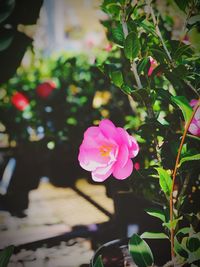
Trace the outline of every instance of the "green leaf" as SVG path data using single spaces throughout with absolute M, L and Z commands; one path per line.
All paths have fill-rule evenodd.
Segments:
M 196 233 L 194 234 L 190 237 L 188 239 L 186 243 L 186 245 L 187 249 L 191 252 L 194 252 L 198 250 L 199 248 L 200 250 L 200 233 Z
M 183 55 L 190 53 L 191 47 L 188 45 L 182 44 L 178 46 L 177 50 L 175 50 L 173 57 L 174 59 L 178 59 Z
M 174 249 L 176 253 L 177 254 L 184 258 L 188 258 L 188 253 L 184 248 L 178 241 L 176 237 L 174 239 Z
M 168 61 L 168 58 L 166 54 L 162 49 L 156 48 L 150 48 L 151 53 L 152 51 L 153 57 L 154 58 L 159 62 L 163 62 L 164 63 L 167 59 Z
M 134 234 L 131 238 L 128 245 L 129 251 L 133 259 L 133 260 L 138 266 L 143 267 L 151 266 L 152 265 L 154 261 L 153 256 L 151 250 L 146 242 L 136 234 Z
M 142 22 L 138 21 L 136 21 L 136 24 L 141 27 L 147 32 L 152 34 L 152 35 L 156 36 L 155 28 L 153 24 L 154 23 L 152 23 L 147 20 L 143 20 Z
M 120 14 L 121 8 L 119 4 L 117 3 L 110 3 L 112 4 L 108 4 L 106 7 L 106 8 L 108 12 L 112 17 L 114 19 L 119 20 L 120 18 Z
M 189 161 L 200 160 L 200 154 L 196 154 L 196 155 L 189 156 L 182 158 L 181 159 L 179 165 L 179 167 L 185 162 Z
M 171 193 L 172 187 L 172 181 L 171 177 L 168 173 L 167 171 L 162 168 L 156 168 L 157 171 L 159 175 L 159 182 L 162 189 L 165 194 L 169 197 Z
M 185 122 L 189 121 L 192 115 L 193 111 L 193 110 L 189 103 L 185 97 L 186 96 L 172 96 L 171 98 L 173 102 L 177 104 L 181 110 L 183 114 L 185 121 Z
M 12 12 L 15 6 L 15 0 L 5 0 L 7 1 L 3 0 L 5 1 L 1 1 L 0 10 L 0 23 L 4 21 Z
M 149 239 L 168 239 L 168 237 L 165 233 L 151 232 L 145 232 L 139 237 L 146 239 L 144 238 Z
M 199 15 L 195 15 L 189 18 L 188 23 L 188 24 L 192 25 L 199 22 L 200 20 L 200 15 L 198 14 Z
M 0 52 L 8 48 L 12 42 L 14 37 L 14 34 L 12 30 L 3 29 L 2 33 L 1 31 L 0 40 Z
M 98 257 L 94 265 L 94 267 L 104 267 L 101 255 L 99 256 Z
M 190 1 L 186 0 L 174 0 L 178 7 L 183 11 L 185 11 L 185 10 L 187 6 Z
M 112 72 L 111 73 L 111 79 L 114 84 L 118 87 L 121 87 L 124 81 L 123 80 L 123 76 L 121 72 L 119 71 L 114 71 Z
M 136 33 L 134 32 L 130 32 L 126 38 L 124 44 L 124 51 L 126 58 L 130 59 L 128 60 L 134 60 L 132 59 L 136 58 L 139 53 L 140 49 L 140 42 Z
M 14 246 L 12 245 L 10 246 L 9 246 L 2 251 L 0 253 L 0 266 L 2 267 L 6 267 L 8 265 L 9 261 L 10 258 L 13 253 L 14 249 Z
M 146 66 L 149 61 L 149 59 L 147 58 L 143 58 L 139 64 L 138 67 L 138 74 L 141 74 L 142 70 L 143 72 Z
M 167 227 L 168 229 L 172 229 L 171 228 L 175 230 L 176 227 L 178 222 L 181 220 L 182 220 L 183 217 L 182 216 L 178 218 L 173 220 L 174 221 L 170 221 L 166 223 L 163 223 L 162 225 Z
M 124 40 L 124 35 L 123 30 L 120 24 L 118 27 L 114 28 L 111 30 L 112 36 L 112 38 L 115 43 L 120 45 L 123 46 Z
M 177 237 L 181 236 L 188 235 L 190 231 L 190 228 L 188 227 L 183 227 L 185 228 L 181 228 L 176 234 Z
M 146 212 L 150 215 L 154 217 L 158 218 L 164 222 L 166 222 L 166 220 L 164 212 L 161 210 L 153 208 L 149 209 L 145 209 Z
M 125 94 L 129 95 L 134 91 L 128 86 L 123 84 L 121 88 L 120 88 Z
M 147 103 L 149 100 L 149 95 L 146 89 L 142 88 L 143 89 L 139 89 L 132 91 L 132 95 L 135 100 L 139 101 L 143 101 Z
M 178 77 L 180 78 L 178 79 L 186 79 L 188 75 L 189 71 L 188 73 L 188 70 L 185 65 L 179 65 L 178 67 L 174 68 L 173 73 Z

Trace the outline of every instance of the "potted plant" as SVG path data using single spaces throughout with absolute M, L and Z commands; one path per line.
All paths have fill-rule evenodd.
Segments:
M 101 7 L 108 15 L 108 20 L 102 22 L 107 30 L 107 36 L 113 44 L 109 59 L 99 67 L 109 77 L 111 82 L 127 95 L 133 112 L 133 116 L 125 116 L 125 130 L 114 120 L 103 119 L 98 126 L 89 127 L 84 134 L 84 138 L 79 150 L 79 160 L 81 167 L 92 173 L 92 179 L 97 182 L 105 182 L 111 175 L 118 180 L 123 180 L 128 178 L 129 188 L 142 196 L 160 204 L 159 208 L 155 207 L 145 210 L 149 215 L 161 221 L 162 230 L 149 231 L 148 224 L 144 233 L 134 234 L 127 243 L 127 250 L 135 265 L 140 267 L 160 265 L 159 259 L 155 258 L 149 245 L 151 240 L 167 240 L 170 251 L 169 258 L 161 265 L 170 266 L 198 266 L 200 262 L 199 208 L 198 206 L 199 186 L 197 161 L 200 157 L 199 150 L 200 120 L 199 79 L 196 71 L 200 69 L 199 52 L 199 47 L 194 40 L 200 38 L 197 29 L 197 13 L 200 4 L 196 1 L 171 1 L 167 6 L 165 2 L 138 1 L 134 2 L 126 0 L 116 1 L 104 0 Z M 121 257 L 123 253 L 119 253 L 119 257 L 112 255 L 109 262 L 107 252 L 103 253 L 105 247 L 116 245 L 117 241 L 103 246 L 91 262 L 91 266 L 128 266 Z M 175 34 L 173 26 L 177 18 L 183 22 L 179 36 Z M 128 211 L 132 211 L 137 203 L 129 202 Z M 134 168 L 134 164 L 139 162 L 140 169 Z M 175 7 L 176 12 L 174 16 L 169 16 Z M 185 36 L 189 37 L 189 42 L 185 41 Z M 119 262 L 115 262 L 117 257 Z M 159 246 L 155 250 L 159 250 Z

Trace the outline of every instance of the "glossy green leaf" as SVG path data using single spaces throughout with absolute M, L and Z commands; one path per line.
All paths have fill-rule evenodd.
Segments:
M 188 258 L 188 253 L 184 247 L 179 243 L 176 237 L 174 239 L 174 249 L 176 253 L 177 254 L 184 258 Z
M 10 246 L 9 246 L 2 251 L 0 253 L 0 266 L 2 267 L 6 267 L 8 265 L 10 257 L 12 256 L 14 250 L 14 246 L 12 245 Z
M 138 74 L 139 74 L 144 71 L 144 70 L 146 66 L 149 61 L 149 59 L 147 58 L 143 58 L 139 64 L 138 67 Z
M 191 252 L 194 252 L 200 249 L 200 233 L 196 233 L 194 234 L 190 237 L 188 239 L 186 245 L 187 249 Z
M 159 182 L 162 189 L 165 194 L 169 197 L 171 193 L 172 187 L 172 181 L 171 177 L 168 173 L 167 171 L 162 168 L 156 168 L 157 171 L 159 175 Z
M 185 235 L 188 235 L 190 231 L 190 228 L 188 227 L 183 227 L 185 228 L 181 228 L 176 234 L 177 237 Z
M 182 112 L 185 120 L 187 122 L 191 118 L 193 110 L 186 98 L 183 96 L 172 96 L 172 101 L 178 105 Z
M 0 23 L 7 19 L 7 18 L 12 12 L 15 6 L 15 0 L 5 0 L 7 1 L 3 0 L 5 1 L 1 1 L 0 8 Z
M 139 55 L 140 47 L 140 42 L 136 33 L 134 32 L 130 32 L 126 38 L 124 44 L 124 51 L 126 58 L 130 59 L 131 60 L 132 60 L 137 57 L 138 53 Z
M 165 215 L 163 211 L 158 209 L 152 208 L 150 209 L 145 209 L 146 212 L 150 215 L 154 217 L 158 218 L 164 222 L 166 221 Z
M 101 255 L 99 256 L 98 257 L 94 265 L 94 267 L 104 267 Z
M 139 237 L 146 239 L 168 239 L 168 236 L 164 233 L 150 232 L 145 232 Z
M 115 43 L 120 45 L 123 46 L 124 40 L 124 35 L 123 30 L 120 24 L 118 27 L 112 29 L 111 31 L 113 40 Z
M 133 260 L 138 266 L 143 267 L 151 266 L 152 265 L 154 261 L 152 252 L 151 251 L 151 250 L 146 242 L 136 234 L 134 234 L 131 238 L 128 245 L 129 251 L 133 259 Z
M 179 167 L 184 163 L 189 161 L 200 160 L 200 154 L 195 154 L 197 155 L 193 155 L 181 158 L 179 165 Z
M 112 72 L 111 73 L 111 79 L 112 81 L 116 86 L 121 87 L 124 81 L 123 80 L 123 76 L 121 72 L 119 71 L 114 71 Z
M 137 26 L 139 26 L 143 28 L 146 32 L 150 33 L 155 36 L 156 36 L 155 28 L 153 24 L 154 23 L 152 23 L 147 20 L 143 20 L 142 22 L 138 21 L 135 22 L 139 25 Z

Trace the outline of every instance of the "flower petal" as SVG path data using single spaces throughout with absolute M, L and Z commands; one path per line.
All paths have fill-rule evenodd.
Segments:
M 101 168 L 97 168 L 96 170 L 92 172 L 92 179 L 97 182 L 101 182 L 105 180 L 112 174 L 113 170 L 113 165 L 109 165 L 109 166 Z
M 128 134 L 123 128 L 119 127 L 117 128 L 118 134 L 120 134 L 121 139 L 121 143 L 123 143 L 127 144 L 129 151 L 129 156 L 132 158 L 136 156 L 138 154 L 139 150 L 139 146 L 137 142 L 134 137 Z
M 101 156 L 98 149 L 84 149 L 83 145 L 82 147 L 81 145 L 79 152 L 78 159 L 81 167 L 88 171 L 93 171 L 98 167 L 108 166 L 107 165 L 108 159 L 105 157 L 101 157 Z
M 103 134 L 107 139 L 112 139 L 116 141 L 118 140 L 118 136 L 116 128 L 114 124 L 108 119 L 104 119 L 100 122 L 99 127 L 99 128 Z
M 121 180 L 125 179 L 130 176 L 133 170 L 133 163 L 131 159 L 129 159 L 126 164 L 123 168 L 121 168 L 117 165 L 114 166 L 113 176 L 117 179 Z
M 129 154 L 131 158 L 136 157 L 139 152 L 139 146 L 137 142 L 134 137 L 131 136 L 132 143 L 130 149 L 129 150 Z
M 126 144 L 122 144 L 119 149 L 118 155 L 117 157 L 117 161 L 115 165 L 116 165 L 120 168 L 123 168 L 126 164 L 129 158 L 129 152 L 128 148 Z

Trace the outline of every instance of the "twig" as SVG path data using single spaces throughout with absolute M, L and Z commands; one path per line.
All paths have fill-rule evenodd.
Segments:
M 163 39 L 162 35 L 158 26 L 158 23 L 155 16 L 154 11 L 151 5 L 151 0 L 147 0 L 146 2 L 150 11 L 153 21 L 154 25 L 155 25 L 155 29 L 157 34 L 160 39 L 164 49 L 170 61 L 172 62 L 172 58 L 169 51 L 168 50 Z
M 157 35 L 160 39 L 164 49 L 168 57 L 171 62 L 173 61 L 169 51 L 166 46 L 160 30 L 158 24 L 157 20 L 156 19 L 154 11 L 151 5 L 151 0 L 146 0 L 146 2 L 147 4 L 152 17 L 155 28 Z M 191 82 L 185 81 L 185 82 L 188 86 L 189 87 L 190 87 L 192 91 L 193 89 L 193 93 L 194 91 L 198 97 L 200 96 L 198 92 L 190 83 Z M 175 62 L 174 65 L 175 67 Z
M 143 88 L 142 87 L 142 84 L 139 76 L 137 70 L 136 64 L 134 60 L 131 62 L 131 71 L 133 72 L 138 88 L 139 89 Z
M 191 91 L 192 89 L 194 93 L 199 97 L 200 97 L 200 95 L 196 89 L 197 88 L 194 88 L 192 84 L 188 81 L 184 80 L 187 85 L 187 86 L 191 88 Z
M 175 166 L 173 171 L 172 180 L 172 188 L 170 196 L 170 222 L 172 225 L 173 219 L 173 213 L 174 209 L 173 202 L 173 193 L 175 184 L 176 174 L 178 169 L 180 157 L 182 149 L 185 139 L 187 132 L 194 116 L 200 104 L 200 98 L 198 102 L 195 106 L 192 115 L 190 119 L 186 124 L 185 128 L 180 145 L 178 151 Z M 174 230 L 172 226 L 171 227 L 170 231 L 171 249 L 171 255 L 172 259 L 173 259 L 175 255 L 174 250 Z
M 136 61 L 132 60 L 131 65 L 131 70 L 134 76 L 138 89 L 141 89 L 143 87 L 139 76 L 137 71 L 137 67 L 135 62 Z M 126 12 L 124 8 L 122 15 L 122 27 L 125 39 L 127 37 L 128 33 L 128 29 L 126 21 Z M 156 151 L 156 155 L 159 162 L 161 162 L 161 158 L 159 152 L 159 147 L 157 138 L 154 134 L 154 142 Z M 150 118 L 154 118 L 155 117 L 154 114 L 152 107 L 145 101 L 145 106 L 146 104 L 148 114 Z
M 183 183 L 183 185 L 181 189 L 181 191 L 178 197 L 177 205 L 177 209 L 178 211 L 181 206 L 181 201 L 186 191 L 187 187 L 188 186 L 190 177 L 189 174 L 187 174 Z
M 131 70 L 135 78 L 138 88 L 140 89 L 142 88 L 142 84 L 139 76 L 137 70 L 136 64 L 134 60 L 131 63 Z M 126 21 L 126 12 L 125 8 L 121 11 L 123 11 L 122 14 L 122 27 L 125 39 L 127 37 L 128 33 L 128 29 Z

